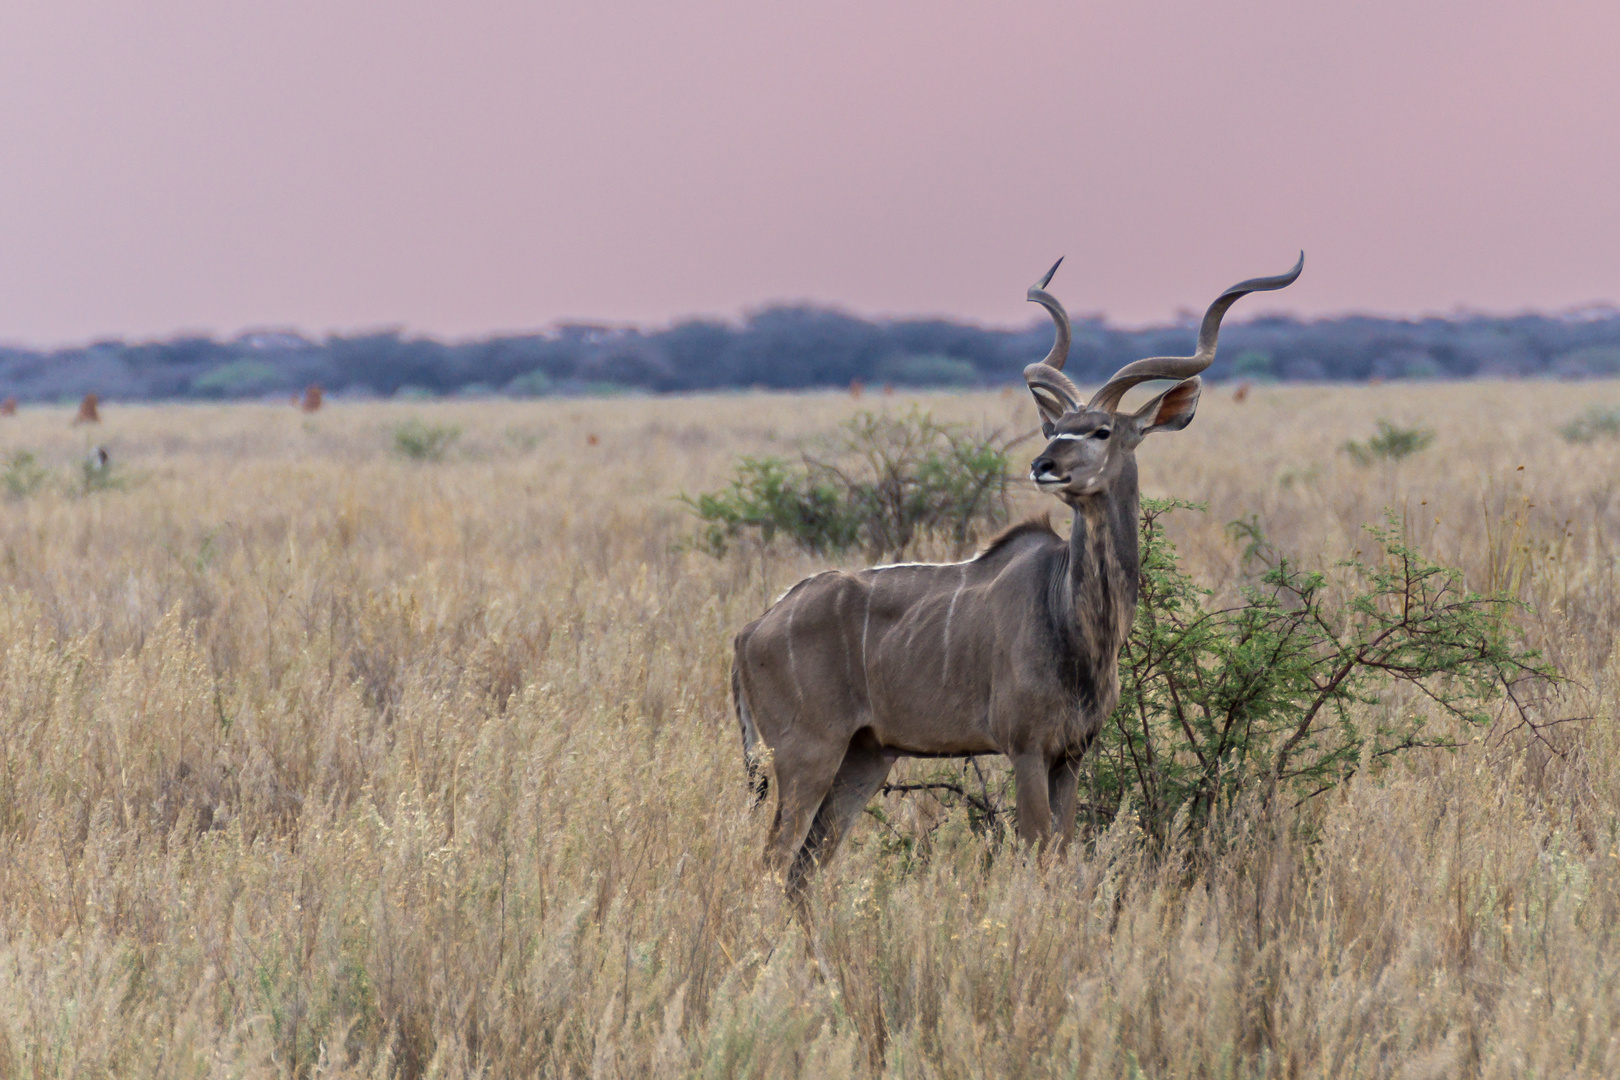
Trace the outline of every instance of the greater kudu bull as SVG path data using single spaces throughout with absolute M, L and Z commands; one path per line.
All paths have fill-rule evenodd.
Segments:
M 1062 370 L 1071 337 L 1063 306 L 1046 291 L 1057 264 L 1026 295 L 1050 311 L 1057 337 L 1048 357 L 1024 369 L 1049 443 L 1031 465 L 1032 481 L 1073 509 L 1070 536 L 1063 540 L 1044 517 L 1009 527 L 972 560 L 948 564 L 905 564 L 823 573 L 801 581 L 735 638 L 733 688 L 749 771 L 764 794 L 758 772 L 762 743 L 772 754 L 778 802 L 766 849 L 767 863 L 786 872 L 789 891 L 798 893 L 818 862 L 828 857 L 899 758 L 1005 754 L 1013 762 L 1017 793 L 1017 835 L 1024 841 L 1045 841 L 1056 818 L 1065 843 L 1074 829 L 1079 761 L 1118 702 L 1117 653 L 1133 624 L 1138 592 L 1138 481 L 1134 449 L 1148 433 L 1183 429 L 1195 415 L 1203 371 L 1214 359 L 1221 318 L 1246 293 L 1287 287 L 1303 269 L 1300 262 L 1283 276 L 1247 280 L 1221 293 L 1204 316 L 1194 356 L 1139 359 L 1123 368 L 1088 400 Z M 1179 380 L 1134 413 L 1118 411 L 1129 388 L 1151 380 Z

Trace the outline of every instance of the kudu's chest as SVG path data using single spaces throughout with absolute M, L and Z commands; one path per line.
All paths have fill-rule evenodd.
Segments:
M 1056 645 L 1056 673 L 1086 721 L 1098 723 L 1116 706 L 1119 692 L 1118 659 L 1134 621 L 1138 592 L 1138 558 L 1133 521 L 1127 525 L 1098 516 L 1089 520 L 1077 513 L 1060 588 L 1054 591 L 1053 617 Z

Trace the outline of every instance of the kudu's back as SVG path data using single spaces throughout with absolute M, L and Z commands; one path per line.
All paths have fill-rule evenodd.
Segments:
M 952 756 L 1004 752 L 1009 743 L 1032 739 L 1030 732 L 997 728 L 1013 713 L 1001 706 L 1016 698 L 1028 705 L 1027 719 L 1050 740 L 1072 739 L 1074 732 L 1047 732 L 1053 712 L 1072 706 L 1081 690 L 1073 642 L 1062 635 L 1061 592 L 1048 586 L 1066 558 L 1064 543 L 1045 522 L 1020 524 L 974 559 L 956 564 L 903 564 L 851 572 L 831 571 L 802 581 L 736 636 L 734 676 L 747 743 L 769 745 L 778 756 L 824 751 L 830 760 L 862 732 L 897 756 Z

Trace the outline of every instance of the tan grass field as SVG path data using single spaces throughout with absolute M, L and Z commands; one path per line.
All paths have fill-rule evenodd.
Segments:
M 1223 523 L 1254 512 L 1279 545 L 1319 564 L 1350 553 L 1390 506 L 1427 553 L 1525 598 L 1527 633 L 1573 680 L 1560 707 L 1586 719 L 1536 739 L 1502 725 L 1455 752 L 1423 751 L 1294 811 L 1310 828 L 1257 826 L 1194 873 L 1147 860 L 1127 818 L 1088 846 L 1042 863 L 1011 846 L 992 848 L 926 798 L 884 796 L 897 829 L 930 830 L 917 858 L 901 858 L 870 817 L 819 880 L 809 937 L 759 867 L 768 809 L 751 813 L 727 684 L 730 636 L 790 582 L 824 564 L 793 552 L 714 558 L 679 547 L 693 525 L 673 496 L 719 486 L 739 453 L 787 453 L 861 407 L 904 408 L 908 397 L 740 396 L 519 403 L 335 404 L 308 418 L 285 406 L 106 406 L 96 429 L 70 428 L 71 410 L 33 409 L 0 421 L 0 454 L 33 450 L 52 476 L 41 491 L 0 506 L 0 1076 L 1182 1077 L 1610 1077 L 1620 1075 L 1620 768 L 1613 641 L 1620 621 L 1620 443 L 1567 444 L 1553 429 L 1593 402 L 1620 402 L 1620 386 L 1591 383 L 1259 389 L 1240 405 L 1215 387 L 1186 432 L 1152 438 L 1139 450 L 1145 494 L 1207 501 L 1208 514 L 1176 516 L 1173 534 L 1194 573 L 1220 586 L 1239 565 Z M 1435 428 L 1435 446 L 1398 465 L 1357 468 L 1339 448 L 1380 417 Z M 1034 409 L 1024 393 L 919 397 L 938 416 L 1032 428 Z M 391 426 L 410 415 L 464 429 L 442 462 L 412 462 L 391 452 Z M 107 445 L 126 488 L 81 493 L 77 464 L 93 441 Z

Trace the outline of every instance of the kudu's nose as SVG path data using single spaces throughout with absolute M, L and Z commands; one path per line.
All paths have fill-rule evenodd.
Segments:
M 1052 459 L 1043 455 L 1034 460 L 1031 465 L 1031 472 L 1032 476 L 1038 476 L 1053 470 L 1053 463 Z

